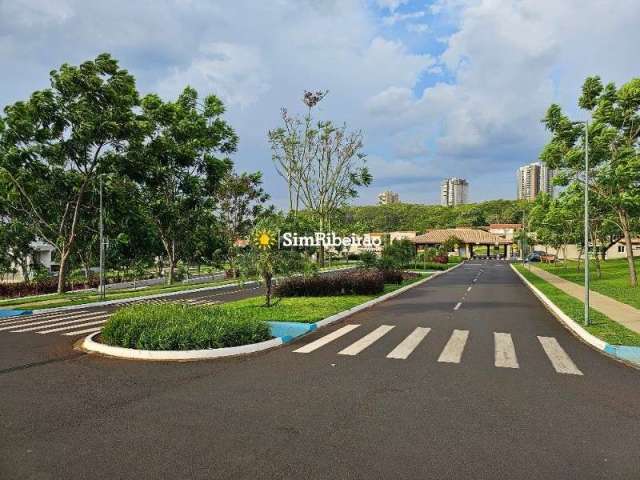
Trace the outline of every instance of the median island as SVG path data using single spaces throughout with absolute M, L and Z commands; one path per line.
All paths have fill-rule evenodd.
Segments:
M 310 324 L 344 311 L 423 279 L 426 275 L 394 270 L 358 269 L 327 275 L 301 276 L 284 279 L 275 287 L 273 298 L 268 303 L 264 297 L 255 297 L 212 306 L 193 306 L 178 304 L 152 305 L 139 305 L 121 308 L 111 317 L 102 329 L 99 341 L 107 345 L 142 350 L 193 350 L 235 347 L 267 341 L 273 337 L 272 328 L 274 322 L 294 322 Z

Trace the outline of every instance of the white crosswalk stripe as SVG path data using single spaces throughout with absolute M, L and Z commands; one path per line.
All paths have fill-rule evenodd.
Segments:
M 584 375 L 577 367 L 565 351 L 554 337 L 545 337 L 537 336 L 547 356 L 551 362 L 555 370 L 559 373 L 577 375 Z
M 309 353 L 329 343 L 359 327 L 359 324 L 349 324 L 334 331 L 304 346 L 293 351 L 299 353 Z
M 59 312 L 46 314 L 34 315 L 15 317 L 10 321 L 3 322 L 0 327 L 8 326 L 10 324 L 16 324 L 30 322 L 37 320 L 52 319 L 66 316 L 71 315 L 77 313 L 84 313 L 87 311 L 75 311 L 73 312 Z
M 46 334 L 58 332 L 81 327 L 93 326 L 106 323 L 108 317 L 102 317 L 102 319 L 95 321 L 86 322 L 80 323 L 73 322 L 73 324 L 51 329 L 46 330 L 37 332 L 37 333 L 42 334 Z
M 52 328 L 64 325 L 79 323 L 91 320 L 102 319 L 106 319 L 111 314 L 106 314 L 99 312 L 92 312 L 91 314 L 87 314 L 70 319 L 60 319 L 53 322 L 41 323 L 37 325 L 26 328 L 22 328 L 14 330 L 12 330 L 12 333 L 22 333 L 26 332 L 46 330 Z M 99 313 L 103 314 L 98 315 Z
M 84 335 L 97 332 L 101 330 L 101 326 L 96 328 L 92 328 L 64 333 L 61 335 L 69 336 Z
M 445 346 L 438 359 L 438 362 L 449 363 L 460 363 L 465 346 L 470 332 L 466 330 L 454 330 L 449 340 Z
M 387 358 L 400 359 L 405 359 L 409 356 L 428 334 L 431 328 L 418 327 L 396 347 L 387 355 Z
M 519 366 L 513 342 L 510 334 L 494 332 L 495 360 L 495 366 L 501 368 L 519 368 Z
M 76 319 L 98 314 L 104 312 L 100 311 L 101 312 L 87 312 L 77 313 L 72 315 L 68 314 L 54 318 L 49 318 L 45 320 L 32 321 L 15 324 L 11 326 L 7 326 L 0 328 L 0 331 L 9 330 L 13 332 L 23 329 L 23 328 L 38 325 L 43 325 L 50 324 L 70 319 Z
M 342 355 L 348 355 L 352 356 L 358 354 L 378 340 L 392 329 L 394 328 L 394 326 L 382 325 L 364 337 L 354 343 L 348 347 L 342 350 L 338 353 Z

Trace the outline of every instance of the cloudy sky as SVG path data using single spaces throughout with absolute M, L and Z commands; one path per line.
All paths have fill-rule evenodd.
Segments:
M 364 131 L 368 162 L 375 179 L 372 187 L 362 191 L 358 203 L 373 204 L 377 193 L 387 188 L 399 192 L 404 202 L 438 203 L 439 182 L 445 176 L 461 176 L 469 179 L 471 201 L 515 197 L 515 171 L 519 165 L 535 160 L 547 136 L 539 122 L 549 104 L 555 101 L 576 115 L 576 98 L 584 76 L 598 74 L 606 81 L 621 83 L 639 74 L 640 0 L 433 0 L 171 0 L 0 0 L 0 107 L 28 96 L 33 90 L 48 86 L 48 72 L 65 62 L 77 64 L 102 52 L 111 52 L 137 79 L 140 92 L 156 92 L 171 99 L 189 83 L 202 93 L 217 93 L 228 105 L 227 117 L 240 136 L 240 148 L 233 158 L 239 170 L 263 170 L 267 188 L 277 205 L 284 206 L 285 191 L 273 168 L 265 132 L 279 125 L 279 110 L 301 111 L 303 90 L 330 89 L 330 94 L 320 105 L 319 115 Z

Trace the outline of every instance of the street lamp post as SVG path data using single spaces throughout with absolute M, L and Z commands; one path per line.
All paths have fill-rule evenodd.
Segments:
M 589 308 L 590 303 L 589 288 L 590 288 L 589 283 L 590 280 L 589 275 L 589 190 L 589 148 L 588 125 L 588 120 L 585 124 L 585 174 L 584 197 L 584 245 L 585 257 L 584 280 L 584 325 L 590 325 Z
M 100 174 L 99 181 L 99 205 L 100 209 L 99 216 L 99 226 L 100 248 L 99 252 L 100 256 L 100 264 L 99 287 L 99 294 L 104 301 L 105 297 L 105 279 L 104 275 L 105 261 L 105 249 L 104 236 L 103 213 L 103 178 Z

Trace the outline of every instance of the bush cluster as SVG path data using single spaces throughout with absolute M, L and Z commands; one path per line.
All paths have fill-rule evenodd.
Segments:
M 307 277 L 292 277 L 282 280 L 278 285 L 275 292 L 278 297 L 318 296 L 349 295 L 368 295 L 380 293 L 384 290 L 384 276 L 382 272 L 376 270 L 361 269 L 350 271 L 326 275 Z
M 261 320 L 246 318 L 238 312 L 218 306 L 210 307 L 198 307 L 175 304 L 155 305 L 146 304 L 122 308 L 112 315 L 103 328 L 101 334 L 101 340 L 108 345 L 130 348 L 152 350 L 182 350 L 220 348 L 238 346 L 265 341 L 271 338 L 268 324 Z

